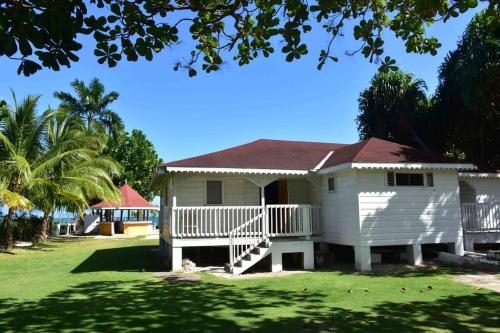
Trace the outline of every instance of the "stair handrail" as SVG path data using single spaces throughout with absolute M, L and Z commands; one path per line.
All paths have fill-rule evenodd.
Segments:
M 230 262 L 231 267 L 234 267 L 234 265 L 269 237 L 265 232 L 263 222 L 264 212 L 261 213 L 235 228 L 229 232 L 229 240 Z

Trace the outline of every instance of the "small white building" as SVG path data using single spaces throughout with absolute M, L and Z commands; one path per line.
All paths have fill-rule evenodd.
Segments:
M 346 245 L 354 249 L 356 269 L 370 271 L 374 248 L 381 246 L 405 246 L 409 263 L 418 264 L 422 259 L 421 244 L 446 244 L 454 253 L 463 254 L 463 242 L 459 182 L 459 171 L 474 170 L 474 165 L 455 161 L 436 154 L 383 140 L 373 138 L 354 144 L 344 144 L 267 140 L 261 140 L 209 154 L 162 164 L 153 180 L 153 186 L 161 190 L 161 207 L 160 252 L 170 260 L 173 270 L 181 269 L 183 247 L 221 246 L 229 247 L 230 268 L 235 275 L 241 273 L 266 256 L 271 255 L 272 271 L 282 270 L 282 253 L 302 253 L 305 270 L 314 268 L 314 243 Z

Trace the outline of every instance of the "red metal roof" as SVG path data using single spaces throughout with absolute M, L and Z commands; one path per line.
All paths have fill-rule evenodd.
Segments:
M 150 209 L 156 209 L 157 207 L 150 203 L 145 199 L 131 187 L 126 183 L 119 188 L 122 198 L 121 202 L 101 202 L 91 206 L 91 208 L 127 208 Z
M 332 151 L 334 152 L 323 165 L 322 169 L 350 162 L 365 163 L 459 163 L 454 160 L 435 153 L 376 138 L 372 138 L 353 144 L 268 140 L 263 139 L 212 153 L 162 164 L 168 167 L 232 168 L 265 169 L 292 170 L 310 170 L 315 167 Z

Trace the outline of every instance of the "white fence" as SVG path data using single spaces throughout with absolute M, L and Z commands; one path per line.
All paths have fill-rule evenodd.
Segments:
M 490 203 L 462 203 L 462 222 L 464 231 L 500 231 L 500 203 L 496 202 Z
M 169 231 L 172 237 L 185 238 L 216 237 L 229 237 L 230 232 L 263 213 L 262 206 L 201 206 L 197 207 L 177 207 L 167 209 L 164 214 L 164 225 L 163 230 Z M 321 207 L 310 205 L 266 205 L 264 217 L 260 219 L 263 233 L 272 237 L 305 236 L 320 233 L 322 229 Z

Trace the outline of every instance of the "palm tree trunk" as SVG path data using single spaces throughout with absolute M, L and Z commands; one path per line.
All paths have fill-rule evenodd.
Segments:
M 49 212 L 44 212 L 44 214 L 42 220 L 42 224 L 40 233 L 39 238 L 38 240 L 43 241 L 47 240 L 48 221 L 49 216 Z
M 13 248 L 14 241 L 13 240 L 13 220 L 14 210 L 11 208 L 9 208 L 8 213 L 6 217 L 5 232 L 5 246 L 6 250 L 9 250 Z

